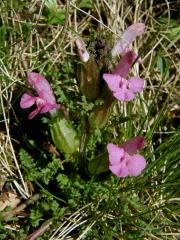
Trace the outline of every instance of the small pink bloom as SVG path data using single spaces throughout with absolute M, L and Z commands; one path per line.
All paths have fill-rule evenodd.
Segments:
M 54 109 L 56 109 L 60 107 L 60 105 L 56 103 L 56 102 L 52 89 L 49 84 L 47 80 L 40 74 L 38 73 L 32 72 L 28 74 L 28 80 L 29 84 L 32 88 L 36 90 L 37 94 L 37 96 L 34 96 L 28 93 L 24 93 L 21 98 L 20 105 L 21 108 L 28 108 L 35 104 L 37 105 L 36 109 L 31 112 L 28 117 L 30 119 L 34 118 L 37 114 L 45 113 L 50 111 Z
M 139 136 L 127 141 L 121 145 L 117 145 L 110 143 L 107 145 L 107 149 L 109 154 L 109 168 L 116 176 L 121 177 L 134 176 L 138 176 L 143 171 L 146 166 L 146 161 L 143 156 L 142 156 L 136 153 L 139 149 L 143 148 L 146 143 L 146 141 L 143 136 Z
M 126 29 L 122 35 L 122 38 L 119 40 L 117 42 L 114 46 L 112 50 L 112 56 L 114 57 L 119 54 L 123 54 L 129 46 L 136 38 L 138 36 L 144 33 L 145 27 L 146 26 L 142 23 L 137 23 L 133 24 Z
M 126 49 L 126 54 L 125 52 L 121 60 L 115 69 L 112 74 L 103 74 L 103 77 L 111 91 L 112 91 L 115 98 L 122 101 L 130 101 L 134 99 L 137 93 L 142 92 L 144 88 L 144 80 L 139 77 L 131 77 L 128 81 L 126 78 L 131 68 L 132 62 L 136 59 L 137 55 L 130 49 Z
M 119 75 L 113 74 L 105 74 L 107 73 L 103 74 L 103 77 L 111 91 L 113 92 L 113 96 L 117 99 L 123 101 L 129 101 L 134 99 L 135 98 L 135 94 L 142 91 L 144 87 L 144 80 L 138 77 L 133 77 L 128 80 L 127 80 Z

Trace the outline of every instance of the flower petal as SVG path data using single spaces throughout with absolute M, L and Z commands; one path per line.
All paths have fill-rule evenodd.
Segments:
M 30 120 L 34 118 L 38 113 L 39 115 L 40 110 L 37 108 L 31 112 L 28 116 L 29 121 Z
M 129 101 L 133 100 L 135 96 L 133 92 L 131 90 L 125 89 L 121 89 L 119 90 L 113 94 L 115 98 L 121 101 Z
M 130 78 L 128 82 L 129 86 L 130 89 L 135 93 L 142 92 L 144 88 L 144 80 L 142 78 L 138 77 L 133 77 L 131 78 Z
M 120 164 L 120 160 L 124 157 L 124 152 L 123 148 L 121 148 L 117 145 L 110 143 L 107 145 L 107 149 L 109 154 L 109 159 L 110 165 L 115 165 Z
M 111 52 L 113 58 L 114 57 L 115 57 L 119 54 L 123 54 L 123 53 L 128 46 L 128 45 L 124 39 L 123 40 L 123 35 L 122 38 L 117 41 L 114 46 Z
M 52 89 L 50 85 L 46 79 L 41 74 L 34 72 L 32 72 L 28 74 L 28 79 L 29 83 L 37 92 L 40 98 L 44 99 L 47 102 L 53 104 L 57 103 L 56 102 Z
M 83 62 L 87 62 L 89 60 L 90 56 L 88 52 L 86 50 L 82 55 Z
M 142 60 L 141 57 L 130 48 L 128 48 L 130 47 L 126 48 L 124 52 L 122 54 L 123 57 L 127 52 L 133 51 L 133 56 L 134 54 L 133 58 L 134 57 L 133 61 L 137 59 L 137 62 L 141 64 L 142 64 Z
M 129 168 L 125 167 L 122 168 L 120 164 L 118 165 L 110 165 L 109 168 L 113 174 L 114 174 L 119 177 L 124 177 L 128 176 L 128 169 Z
M 147 143 L 144 137 L 142 136 L 139 136 L 135 137 L 127 141 L 120 145 L 120 147 L 124 149 L 124 151 L 128 153 L 130 155 L 136 154 L 138 150 L 143 148 L 146 143 Z
M 133 62 L 136 58 L 136 54 L 131 50 L 128 50 L 123 56 L 121 60 L 113 72 L 113 74 L 115 74 L 119 75 L 124 78 L 126 78 L 129 72 L 130 72 L 131 66 Z
M 27 93 L 24 93 L 21 98 L 20 103 L 20 107 L 23 108 L 28 108 L 32 106 L 34 103 L 35 105 L 36 97 L 31 95 Z
M 111 90 L 111 91 L 115 91 L 114 92 L 118 90 L 119 86 L 119 84 L 122 79 L 119 75 L 113 74 L 105 74 L 107 73 L 103 74 L 103 78 L 106 82 L 108 86 Z
M 131 43 L 135 40 L 137 36 L 141 35 L 144 31 L 145 29 L 145 25 L 142 23 L 135 23 L 128 27 L 124 32 L 121 39 L 117 41 L 117 42 L 114 46 L 112 50 L 112 56 L 114 57 L 118 54 L 122 54 Z
M 120 171 L 118 176 L 123 178 L 128 176 L 129 174 L 129 170 L 127 166 L 123 166 L 125 167 L 122 167 Z
M 30 113 L 28 117 L 28 119 L 30 119 L 34 118 L 37 114 L 41 113 L 41 109 L 43 108 L 45 104 L 45 100 L 38 97 L 36 97 L 36 104 L 37 108 Z
M 43 107 L 41 109 L 40 113 L 45 113 L 50 111 L 54 109 L 55 107 L 56 109 L 60 107 L 60 105 L 58 104 L 53 104 L 45 103 Z
M 132 176 L 138 176 L 143 171 L 146 166 L 146 161 L 143 156 L 139 155 L 140 154 L 135 154 L 135 156 L 134 154 L 128 162 L 129 175 Z
M 127 28 L 123 34 L 123 39 L 126 41 L 127 47 L 136 39 L 136 37 L 144 33 L 145 28 L 145 24 L 143 23 L 136 23 L 134 24 L 133 24 Z

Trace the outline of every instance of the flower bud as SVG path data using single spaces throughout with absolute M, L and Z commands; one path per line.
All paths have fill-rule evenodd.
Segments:
M 88 99 L 92 100 L 98 97 L 99 91 L 100 71 L 94 58 L 92 57 L 90 58 L 89 54 L 86 49 L 85 44 L 82 39 L 78 38 L 77 40 L 76 38 L 76 45 L 78 54 L 80 59 L 82 63 L 78 65 L 78 78 L 80 83 L 80 87 L 81 91 Z
M 52 139 L 57 149 L 67 154 L 72 154 L 78 151 L 79 147 L 79 140 L 76 132 L 70 123 L 65 117 L 58 115 L 51 120 L 50 125 L 50 130 Z
M 93 129 L 98 128 L 100 129 L 104 127 L 108 121 L 111 110 L 111 108 L 113 101 L 114 98 L 113 98 L 112 94 L 109 94 L 105 100 L 106 101 L 102 104 L 104 105 L 96 106 L 93 108 L 91 114 L 90 112 L 89 121 L 90 127 Z
M 96 63 L 93 59 L 91 59 L 85 64 L 79 65 L 78 74 L 78 78 L 80 83 L 80 87 L 81 91 L 85 96 L 87 98 L 90 100 L 92 100 L 98 97 L 99 93 L 99 84 L 100 76 L 98 67 Z
M 86 49 L 86 46 L 84 42 L 81 38 L 77 38 L 75 42 L 76 44 L 77 49 L 79 57 L 82 62 L 87 62 L 89 60 L 90 56 Z

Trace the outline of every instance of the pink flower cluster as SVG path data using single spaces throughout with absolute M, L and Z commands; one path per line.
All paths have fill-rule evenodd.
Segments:
M 145 26 L 143 23 L 136 23 L 127 28 L 125 32 L 123 34 L 121 39 L 117 42 L 112 50 L 112 55 L 113 57 L 117 55 L 117 54 L 121 54 L 122 55 L 122 59 L 121 60 L 115 69 L 112 74 L 108 73 L 103 74 L 103 77 L 111 91 L 113 92 L 113 96 L 117 99 L 123 101 L 129 101 L 134 99 L 137 93 L 142 92 L 144 88 L 144 80 L 138 76 L 132 77 L 128 80 L 126 78 L 130 70 L 133 63 L 137 57 L 137 56 L 129 47 L 130 44 L 134 41 L 136 37 L 140 35 L 144 32 Z
M 121 39 L 117 42 L 112 50 L 112 56 L 114 57 L 119 54 L 121 54 L 122 58 L 118 65 L 111 74 L 107 73 L 103 74 L 103 77 L 111 91 L 113 92 L 113 96 L 117 99 L 123 101 L 129 101 L 134 99 L 137 93 L 143 92 L 144 86 L 144 80 L 138 76 L 131 77 L 130 79 L 126 79 L 133 63 L 137 57 L 137 54 L 128 47 L 134 41 L 136 37 L 140 35 L 144 32 L 145 26 L 143 23 L 136 23 L 127 28 L 123 34 Z M 145 146 L 146 142 L 143 136 L 138 136 L 127 141 L 119 146 L 112 143 L 107 144 L 107 148 L 109 155 L 109 168 L 117 177 L 138 176 L 143 171 L 146 165 L 146 161 L 143 156 L 142 156 L 136 152 Z
M 31 87 L 36 90 L 37 94 L 37 96 L 34 96 L 28 93 L 24 93 L 21 98 L 20 105 L 21 108 L 28 108 L 35 104 L 36 104 L 36 109 L 35 109 L 29 114 L 28 118 L 30 119 L 34 118 L 37 114 L 42 113 L 44 113 L 52 111 L 53 109 L 57 109 L 61 106 L 58 104 L 57 104 L 51 87 L 50 86 L 47 80 L 40 74 L 35 72 L 32 72 L 28 74 L 28 80 L 30 87 Z

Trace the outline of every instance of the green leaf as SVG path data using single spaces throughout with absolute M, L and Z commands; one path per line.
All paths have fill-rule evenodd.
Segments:
M 64 174 L 60 174 L 62 173 L 58 174 L 57 178 L 56 176 L 57 181 L 59 184 L 59 185 L 63 186 L 67 186 L 69 184 L 69 180 L 67 176 Z
M 45 0 L 45 5 L 48 9 L 49 13 L 48 12 L 48 17 L 47 22 L 50 24 L 63 24 L 65 19 L 65 10 L 60 8 L 60 6 L 58 5 L 56 0 Z
M 62 9 L 58 9 L 55 13 L 51 14 L 53 13 L 49 14 L 48 23 L 51 24 L 63 24 L 65 19 L 65 11 Z
M 179 40 L 180 38 L 180 26 L 177 20 L 165 18 L 166 17 L 161 17 L 157 20 L 159 20 L 160 28 L 160 29 L 164 31 L 165 29 L 165 33 L 168 37 L 170 39 L 175 42 Z
M 82 0 L 79 5 L 79 8 L 85 8 L 89 9 L 93 8 L 93 4 L 91 0 Z
M 157 66 L 160 71 L 160 72 L 163 76 L 166 72 L 167 74 L 168 68 L 169 70 L 168 64 L 165 58 L 159 55 L 158 54 L 157 61 Z
M 39 209 L 31 209 L 30 217 L 32 225 L 32 226 L 37 227 L 38 226 L 40 221 L 42 218 L 42 214 Z
M 89 162 L 88 167 L 88 171 L 89 169 L 90 174 L 97 175 L 101 173 L 106 172 L 108 169 L 108 156 L 107 152 L 105 152 L 101 154 Z
M 111 103 L 108 107 L 107 103 L 107 99 L 106 101 L 103 105 L 97 106 L 94 107 L 91 112 L 89 118 L 89 122 L 92 129 L 96 129 L 97 128 L 102 129 L 107 123 L 110 115 L 111 109 Z

